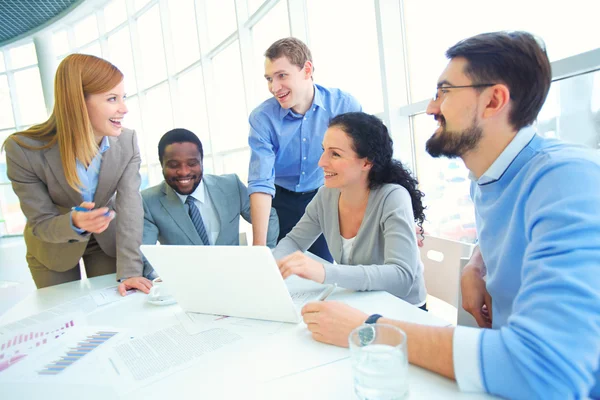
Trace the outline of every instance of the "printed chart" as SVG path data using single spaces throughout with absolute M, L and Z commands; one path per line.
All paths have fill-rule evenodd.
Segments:
M 63 323 L 55 329 L 35 329 L 28 332 L 23 331 L 10 336 L 12 337 L 0 345 L 0 373 L 23 359 L 32 351 L 41 346 L 45 345 L 50 341 L 57 339 L 66 333 L 69 329 L 76 325 L 72 319 Z
M 101 346 L 114 336 L 118 334 L 118 332 L 108 331 L 99 331 L 88 336 L 83 340 L 79 342 L 76 346 L 70 348 L 62 355 L 57 359 L 46 365 L 42 370 L 38 371 L 38 375 L 55 375 L 60 373 L 85 356 L 100 346 Z

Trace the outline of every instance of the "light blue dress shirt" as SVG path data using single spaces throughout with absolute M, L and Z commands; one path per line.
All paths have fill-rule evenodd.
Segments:
M 104 136 L 99 146 L 99 152 L 93 159 L 87 169 L 79 160 L 76 160 L 76 171 L 81 183 L 80 189 L 81 191 L 83 201 L 92 203 L 97 189 L 99 179 L 99 175 L 102 159 L 102 154 L 106 152 L 110 148 L 110 144 L 107 136 Z M 71 226 L 77 233 L 81 234 L 86 231 L 75 227 L 72 222 L 72 216 L 71 218 Z
M 307 192 L 318 188 L 324 184 L 323 170 L 317 165 L 322 153 L 322 141 L 330 120 L 341 113 L 363 110 L 357 100 L 349 94 L 338 89 L 328 89 L 316 84 L 314 84 L 315 92 L 312 105 L 305 115 L 298 114 L 289 109 L 282 108 L 273 96 L 254 109 L 249 118 L 250 129 L 249 142 L 251 153 L 248 182 L 249 195 L 256 192 L 275 194 L 274 184 L 295 192 Z
M 194 203 L 199 210 L 206 230 L 208 235 L 210 244 L 214 245 L 218 237 L 220 230 L 220 220 L 216 209 L 210 198 L 210 197 L 202 180 L 193 193 L 189 194 L 194 197 Z M 176 192 L 175 192 L 182 202 L 187 210 L 189 208 L 185 205 L 188 195 L 182 195 Z

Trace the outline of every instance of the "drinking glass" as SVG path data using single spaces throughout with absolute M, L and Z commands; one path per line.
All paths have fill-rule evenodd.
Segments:
M 349 337 L 354 385 L 354 390 L 358 398 L 364 400 L 390 400 L 405 399 L 408 394 L 408 364 L 406 334 L 400 329 L 394 326 L 386 324 L 365 324 L 353 330 Z

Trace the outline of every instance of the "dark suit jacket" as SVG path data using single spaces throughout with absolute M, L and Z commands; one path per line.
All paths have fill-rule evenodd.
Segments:
M 184 205 L 173 189 L 164 181 L 160 184 L 142 191 L 144 210 L 144 223 L 143 244 L 156 244 L 157 240 L 162 244 L 171 245 L 203 245 Z M 240 215 L 251 224 L 249 195 L 246 187 L 235 174 L 223 175 L 219 176 L 206 174 L 202 179 L 212 203 L 215 207 L 220 221 L 220 230 L 215 245 L 239 245 L 239 221 Z M 277 215 L 274 209 L 271 209 L 267 239 L 267 245 L 271 248 L 275 247 L 279 231 L 279 225 Z M 144 276 L 148 276 L 152 272 L 152 268 L 145 261 Z
M 24 235 L 28 253 L 49 269 L 61 272 L 72 268 L 78 263 L 86 248 L 90 234 L 80 235 L 71 228 L 70 209 L 82 202 L 82 196 L 68 185 L 63 170 L 58 145 L 42 150 L 30 150 L 20 146 L 10 137 L 6 142 L 7 174 L 19 199 L 21 208 L 27 219 Z M 124 129 L 119 137 L 109 137 L 110 148 L 103 155 L 94 201 L 97 208 L 105 206 L 116 211 L 116 217 L 104 232 L 94 235 L 99 245 L 105 253 L 117 259 L 117 279 L 136 276 L 141 276 L 143 266 L 139 248 L 142 239 L 143 225 L 143 209 L 139 189 L 141 180 L 139 175 L 140 157 L 135 131 Z M 38 147 L 45 143 L 22 137 L 23 142 Z

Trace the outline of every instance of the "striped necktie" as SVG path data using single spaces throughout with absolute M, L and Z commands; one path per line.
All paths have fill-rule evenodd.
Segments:
M 186 198 L 186 203 L 188 206 L 189 211 L 189 215 L 202 241 L 204 245 L 210 245 L 207 233 L 202 219 L 201 214 L 194 202 L 194 198 L 191 195 Z

